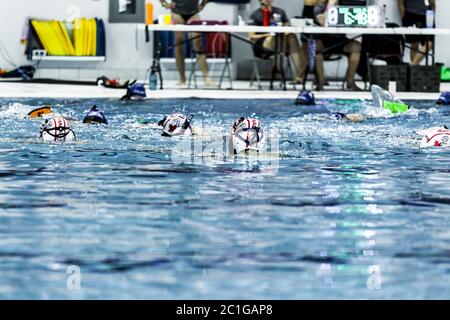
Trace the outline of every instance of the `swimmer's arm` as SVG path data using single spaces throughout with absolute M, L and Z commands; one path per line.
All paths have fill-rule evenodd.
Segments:
M 352 122 L 361 122 L 367 119 L 367 117 L 365 115 L 361 114 L 347 114 L 347 119 Z
M 195 127 L 197 128 L 192 128 L 192 134 L 195 136 L 206 136 L 206 134 L 202 129 Z

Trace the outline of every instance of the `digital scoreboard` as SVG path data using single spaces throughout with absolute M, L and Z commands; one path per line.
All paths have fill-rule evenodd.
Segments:
M 384 18 L 384 14 L 382 10 L 379 6 L 333 6 L 329 7 L 326 13 L 326 26 L 331 27 L 385 27 Z

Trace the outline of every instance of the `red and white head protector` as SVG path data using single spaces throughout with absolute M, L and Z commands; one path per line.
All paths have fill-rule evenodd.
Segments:
M 43 141 L 50 142 L 60 142 L 75 141 L 76 137 L 74 131 L 70 127 L 69 122 L 62 116 L 58 116 L 45 120 L 42 124 L 40 130 L 40 136 Z
M 160 126 L 162 126 L 162 136 L 183 136 L 187 135 L 188 136 L 192 135 L 192 130 L 191 123 L 193 115 L 189 116 L 189 117 L 183 114 L 172 114 L 167 116 L 157 123 Z
M 234 123 L 231 130 L 231 141 L 234 154 L 238 154 L 244 151 L 254 150 L 258 152 L 261 151 L 263 146 L 265 142 L 265 137 L 262 129 L 260 120 L 252 118 L 246 118 L 242 117 L 237 120 Z
M 424 130 L 417 131 L 416 133 L 423 136 L 420 144 L 420 148 L 437 147 L 450 146 L 450 131 L 445 125 L 440 127 L 436 127 Z

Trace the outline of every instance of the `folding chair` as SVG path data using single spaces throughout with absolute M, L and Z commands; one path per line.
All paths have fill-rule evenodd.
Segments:
M 271 64 L 275 63 L 273 62 L 274 58 L 273 56 L 266 58 L 259 57 L 255 55 L 254 54 L 253 63 L 253 71 L 250 80 L 250 87 L 254 87 L 253 86 L 255 79 L 259 90 L 263 89 L 262 88 L 261 81 L 261 75 L 259 71 L 259 65 L 266 61 L 271 61 Z M 285 58 L 286 63 L 285 66 L 281 66 L 285 71 L 285 75 L 286 73 L 286 68 L 288 73 L 291 77 L 294 82 L 295 78 L 295 74 L 292 67 L 292 63 L 287 55 Z M 293 84 L 293 89 L 296 90 L 296 86 L 297 85 Z M 284 85 L 280 82 L 280 86 Z
M 275 61 L 276 54 L 284 54 L 284 59 L 281 59 L 281 62 L 287 61 L 288 62 L 284 65 L 279 66 L 279 70 L 278 73 L 282 72 L 286 76 L 286 68 L 293 81 L 295 81 L 295 74 L 293 71 L 292 65 L 289 56 L 284 53 L 276 53 L 261 47 L 259 49 L 256 45 L 252 44 L 253 58 L 253 71 L 250 80 L 250 87 L 252 87 L 255 80 L 257 81 L 258 89 L 262 90 L 261 80 L 261 76 L 259 70 L 259 65 L 263 62 L 270 60 L 272 67 Z M 281 82 L 280 84 L 285 90 L 285 83 Z M 296 86 L 294 83 L 293 87 L 296 91 Z M 285 76 L 285 80 L 288 79 Z M 272 81 L 276 79 L 271 79 Z M 274 77 L 274 75 L 271 76 Z
M 325 47 L 322 53 L 324 57 L 324 62 L 331 62 L 340 61 L 343 57 L 347 57 L 346 53 L 335 51 L 336 44 L 334 44 L 330 47 Z M 303 90 L 307 89 L 306 88 L 306 83 L 308 80 L 308 74 L 314 74 L 314 79 L 313 83 L 318 83 L 317 69 L 316 60 L 314 63 L 314 69 L 310 71 L 309 66 L 306 70 L 303 79 Z M 336 79 L 336 78 L 332 79 L 328 77 L 328 78 L 324 75 L 326 84 L 329 80 L 333 80 L 342 81 L 342 86 L 345 87 L 345 79 L 340 78 Z M 343 38 L 339 39 L 342 43 L 344 43 L 351 40 L 350 39 Z M 314 54 L 314 60 L 315 60 L 315 55 L 318 52 L 311 53 L 309 49 L 307 55 Z M 315 36 L 313 39 L 315 42 Z M 320 40 L 324 38 L 318 38 Z M 309 56 L 308 60 L 311 58 Z
M 405 47 L 405 37 L 402 35 L 365 35 L 363 37 L 362 44 L 363 52 L 366 52 L 367 65 L 367 69 L 368 79 L 370 84 L 372 83 L 371 64 L 371 60 L 380 60 L 384 61 L 389 65 L 398 65 L 403 64 L 403 59 Z M 388 23 L 386 27 L 398 27 L 398 25 L 393 23 Z

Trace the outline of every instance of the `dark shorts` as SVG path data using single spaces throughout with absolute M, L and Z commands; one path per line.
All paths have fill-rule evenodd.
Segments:
M 307 6 L 305 5 L 303 9 L 303 13 L 302 16 L 303 18 L 307 18 L 314 19 L 315 18 L 314 11 L 315 6 Z
M 418 28 L 426 28 L 426 16 L 409 12 L 405 12 L 405 15 L 402 20 L 403 26 L 404 27 L 410 27 L 415 26 Z M 407 35 L 405 36 L 407 44 L 408 43 L 412 43 L 419 42 L 423 44 L 426 42 L 427 38 L 426 36 L 412 35 Z M 433 40 L 435 38 L 433 37 L 428 37 L 429 40 Z
M 263 47 L 264 45 L 265 38 L 262 38 L 255 41 L 253 47 L 254 56 L 263 59 L 267 59 L 273 55 L 275 53 L 267 50 Z
M 335 34 L 337 35 L 330 35 L 326 34 L 328 35 L 319 35 L 316 39 L 321 40 L 324 46 L 324 53 L 325 55 L 336 54 L 341 54 L 345 53 L 343 48 L 352 40 L 348 39 L 345 35 Z
M 302 18 L 307 19 L 313 19 L 315 18 L 314 11 L 315 6 L 307 6 L 305 5 L 303 9 Z M 303 34 L 302 38 L 301 36 L 301 41 L 304 42 L 308 41 L 307 40 L 307 38 L 314 38 L 314 35 L 310 34 Z
M 185 22 L 189 21 L 189 19 L 190 19 L 198 13 L 199 12 L 188 13 L 190 14 L 176 12 L 175 10 L 172 10 L 172 14 L 173 13 L 177 14 L 182 17 Z

